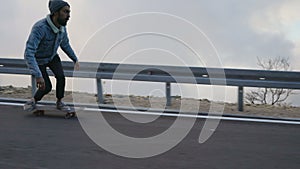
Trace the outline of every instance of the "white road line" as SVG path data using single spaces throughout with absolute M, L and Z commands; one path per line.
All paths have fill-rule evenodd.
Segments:
M 127 110 L 114 110 L 100 109 L 90 108 L 86 108 L 83 110 L 89 111 L 100 112 L 98 111 L 109 112 L 117 112 L 127 114 L 147 115 L 161 116 L 174 117 L 182 117 L 191 118 L 210 119 L 223 120 L 238 121 L 253 122 L 270 123 L 289 124 L 295 124 L 299 125 L 300 123 L 300 122 L 296 121 L 278 120 L 259 119 L 251 118 L 247 118 L 231 117 L 213 116 L 196 115 L 188 114 L 180 114 L 166 113 L 160 114 L 162 113 L 148 112 L 131 111 Z

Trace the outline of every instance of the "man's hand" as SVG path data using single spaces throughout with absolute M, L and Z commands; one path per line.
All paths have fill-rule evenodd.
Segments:
M 80 65 L 78 61 L 77 61 L 74 66 L 74 68 L 77 72 L 80 68 Z
M 37 78 L 36 79 L 37 87 L 41 90 L 45 90 L 45 82 L 43 78 L 41 77 Z

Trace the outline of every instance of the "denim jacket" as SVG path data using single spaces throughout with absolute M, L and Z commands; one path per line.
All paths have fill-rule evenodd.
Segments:
M 41 20 L 34 24 L 26 44 L 26 48 L 25 50 L 24 57 L 32 75 L 36 77 L 43 77 L 38 66 L 39 65 L 43 65 L 49 63 L 54 57 L 57 53 L 58 47 L 60 47 L 68 56 L 73 62 L 77 62 L 78 60 L 73 50 L 70 45 L 66 27 L 61 26 L 60 30 L 55 26 L 51 20 L 50 15 L 47 16 L 47 17 Z

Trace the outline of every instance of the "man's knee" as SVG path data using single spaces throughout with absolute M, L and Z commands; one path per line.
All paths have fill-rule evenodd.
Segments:
M 59 81 L 65 81 L 65 75 L 56 75 L 55 78 Z
M 59 75 L 55 76 L 55 77 L 58 83 L 61 83 L 59 84 L 65 83 L 66 79 L 65 75 Z
M 44 92 L 46 94 L 50 93 L 52 89 L 52 85 L 46 85 Z

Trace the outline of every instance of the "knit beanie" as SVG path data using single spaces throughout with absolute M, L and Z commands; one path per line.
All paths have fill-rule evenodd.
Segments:
M 71 6 L 66 2 L 62 0 L 50 0 L 48 6 L 51 14 L 52 14 L 58 11 L 62 8 L 66 6 L 70 6 L 69 7 Z

